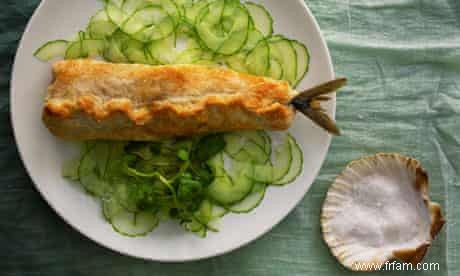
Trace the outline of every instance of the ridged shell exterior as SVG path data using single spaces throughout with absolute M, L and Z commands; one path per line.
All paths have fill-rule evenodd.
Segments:
M 321 224 L 324 239 L 334 256 L 347 268 L 353 270 L 360 270 L 356 263 L 382 264 L 388 261 L 397 259 L 404 262 L 417 263 L 421 261 L 433 240 L 445 222 L 441 214 L 441 209 L 438 204 L 430 201 L 428 175 L 417 160 L 397 154 L 385 154 L 381 153 L 351 162 L 335 180 L 328 192 L 322 209 Z

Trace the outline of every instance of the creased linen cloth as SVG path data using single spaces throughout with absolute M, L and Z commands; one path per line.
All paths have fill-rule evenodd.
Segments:
M 460 7 L 460 0 L 308 0 L 307 3 L 319 22 L 330 48 L 337 75 L 348 77 L 351 83 L 338 94 L 337 119 L 343 131 L 343 135 L 334 139 L 326 161 L 317 180 L 300 205 L 279 225 L 260 239 L 241 249 L 226 255 L 203 261 L 181 264 L 164 264 L 143 261 L 119 255 L 100 247 L 72 229 L 50 209 L 34 188 L 18 156 L 9 119 L 9 85 L 11 68 L 16 47 L 27 22 L 39 0 L 2 0 L 0 4 L 0 127 L 0 275 L 219 275 L 223 276 L 258 275 L 347 275 L 355 274 L 342 268 L 330 254 L 322 239 L 319 224 L 320 209 L 327 190 L 334 178 L 351 160 L 379 152 L 396 152 L 413 156 L 421 161 L 430 174 L 432 199 L 442 204 L 448 222 L 426 257 L 425 262 L 439 263 L 440 271 L 384 271 L 379 275 L 460 275 Z

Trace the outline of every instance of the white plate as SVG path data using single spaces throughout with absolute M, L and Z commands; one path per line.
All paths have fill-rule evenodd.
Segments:
M 330 144 L 330 136 L 299 114 L 291 130 L 302 147 L 305 161 L 303 172 L 296 182 L 284 187 L 270 187 L 262 204 L 253 213 L 242 215 L 228 215 L 223 219 L 220 233 L 210 233 L 205 240 L 184 231 L 176 222 L 164 223 L 148 236 L 139 238 L 127 238 L 116 233 L 102 217 L 99 203 L 80 189 L 78 185 L 74 185 L 60 176 L 62 162 L 69 158 L 75 149 L 72 145 L 54 138 L 41 123 L 41 108 L 47 85 L 52 81 L 51 66 L 32 57 L 34 52 L 44 42 L 59 38 L 68 38 L 84 27 L 91 15 L 101 7 L 100 1 L 92 0 L 44 0 L 36 10 L 23 36 L 17 52 L 12 78 L 11 95 L 11 111 L 15 135 L 21 156 L 28 172 L 37 188 L 53 209 L 68 223 L 80 232 L 99 244 L 124 254 L 146 259 L 168 262 L 189 261 L 220 255 L 240 247 L 258 238 L 280 222 L 301 200 L 315 179 L 324 160 Z M 281 1 L 277 0 L 260 0 L 273 15 L 275 22 L 275 31 L 303 42 L 308 46 L 311 54 L 310 70 L 299 88 L 305 88 L 333 79 L 333 71 L 327 47 L 314 18 L 302 0 Z M 335 99 L 326 106 L 333 117 L 335 110 Z

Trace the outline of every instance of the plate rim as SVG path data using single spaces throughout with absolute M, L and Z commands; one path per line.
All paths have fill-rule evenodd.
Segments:
M 20 50 L 23 46 L 24 37 L 28 34 L 33 23 L 43 7 L 48 0 L 41 0 L 29 19 L 18 43 L 11 72 L 10 79 L 9 100 L 10 108 L 10 122 L 13 129 L 13 135 L 17 150 L 22 163 L 28 176 L 41 197 L 54 212 L 68 225 L 77 232 L 102 247 L 121 254 L 122 255 L 144 260 L 162 263 L 183 263 L 209 259 L 214 257 L 221 256 L 241 248 L 257 240 L 269 232 L 283 221 L 299 204 L 305 197 L 319 175 L 330 149 L 332 136 L 327 134 L 326 149 L 318 170 L 314 176 L 312 183 L 305 188 L 301 197 L 293 203 L 292 208 L 278 220 L 264 230 L 259 233 L 253 238 L 220 251 L 212 252 L 203 256 L 177 259 L 156 258 L 144 256 L 140 254 L 137 255 L 107 243 L 102 242 L 88 234 L 83 228 L 73 224 L 59 210 L 40 188 L 36 181 L 34 176 L 30 172 L 29 166 L 25 160 L 25 156 L 21 149 L 18 139 L 17 129 L 15 126 L 15 107 L 13 94 L 15 90 L 16 77 L 16 64 Z M 327 74 L 330 79 L 335 78 L 334 68 L 328 46 L 323 33 L 316 19 L 304 0 L 295 0 L 301 5 L 312 20 L 313 26 L 319 35 L 321 49 L 326 54 Z M 331 116 L 335 120 L 337 102 L 335 94 L 331 103 Z

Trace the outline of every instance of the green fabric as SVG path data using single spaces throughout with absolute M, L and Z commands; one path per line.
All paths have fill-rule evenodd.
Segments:
M 343 269 L 330 254 L 321 237 L 319 222 L 321 204 L 330 183 L 349 161 L 375 152 L 397 152 L 411 155 L 419 159 L 430 173 L 432 199 L 442 204 L 448 222 L 426 257 L 424 262 L 439 262 L 442 271 L 408 272 L 388 272 L 389 275 L 460 275 L 460 213 L 459 209 L 460 191 L 460 0 L 309 0 L 308 4 L 317 18 L 328 41 L 337 74 L 350 78 L 350 83 L 338 96 L 338 121 L 343 131 L 343 136 L 335 138 L 320 175 L 304 200 L 282 223 L 260 239 L 241 249 L 223 256 L 203 261 L 183 264 L 162 264 L 125 257 L 100 247 L 72 229 L 50 209 L 35 190 L 18 157 L 9 120 L 9 82 L 11 66 L 16 46 L 27 21 L 39 0 L 2 0 L 0 4 L 0 88 L 1 93 L 0 104 L 0 275 L 229 275 L 321 275 L 354 274 Z

